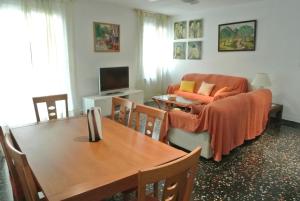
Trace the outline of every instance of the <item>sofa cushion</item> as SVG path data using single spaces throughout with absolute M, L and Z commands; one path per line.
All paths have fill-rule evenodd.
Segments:
M 181 81 L 180 87 L 179 90 L 181 91 L 192 92 L 194 91 L 195 81 L 183 81 L 185 80 Z
M 215 84 L 211 84 L 204 81 L 203 81 L 197 93 L 202 95 L 209 96 L 215 86 Z
M 224 87 L 220 89 L 214 94 L 214 98 L 215 97 L 223 93 L 224 92 L 229 92 L 230 90 L 230 88 L 228 87 Z
M 248 90 L 248 82 L 246 78 L 232 76 L 215 74 L 207 74 L 191 73 L 189 74 L 185 74 L 182 78 L 182 80 L 193 81 L 195 81 L 195 86 L 193 90 L 197 92 L 200 87 L 202 82 L 204 81 L 209 83 L 213 83 L 216 85 L 212 91 L 210 95 L 210 96 L 214 96 L 217 91 L 222 88 L 227 86 L 228 87 L 233 91 L 240 93 L 249 91 Z
M 206 96 L 194 93 L 179 91 L 181 90 L 178 90 L 174 92 L 176 95 L 181 96 L 188 99 L 195 100 L 196 100 L 204 104 L 207 104 L 213 101 L 213 97 L 210 96 Z

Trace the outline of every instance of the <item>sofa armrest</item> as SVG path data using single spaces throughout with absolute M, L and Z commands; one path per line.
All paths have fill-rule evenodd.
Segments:
M 185 131 L 194 132 L 196 131 L 199 125 L 199 122 L 198 115 L 193 114 L 181 111 L 175 110 L 171 110 L 173 111 L 168 112 L 169 122 L 171 127 L 175 128 L 179 128 L 185 130 Z
M 167 89 L 167 94 L 174 94 L 174 92 L 180 88 L 180 84 L 176 84 L 172 85 L 169 85 Z
M 227 97 L 239 94 L 240 92 L 235 91 L 232 91 L 228 92 L 223 92 L 213 98 L 213 101 L 225 98 L 226 97 Z

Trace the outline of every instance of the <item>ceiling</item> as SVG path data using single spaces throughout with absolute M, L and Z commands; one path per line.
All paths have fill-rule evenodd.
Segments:
M 195 12 L 207 9 L 224 7 L 229 6 L 249 3 L 262 1 L 264 0 L 197 0 L 200 2 L 196 4 L 193 4 L 185 3 L 181 0 L 96 0 L 100 2 L 105 2 L 119 5 L 128 7 L 141 9 L 171 15 L 178 15 L 182 13 L 193 12 Z

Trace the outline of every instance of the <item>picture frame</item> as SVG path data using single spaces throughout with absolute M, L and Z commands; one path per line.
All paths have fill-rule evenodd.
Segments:
M 250 20 L 248 21 L 244 21 L 229 23 L 224 24 L 220 24 L 218 27 L 218 51 L 220 52 L 237 51 L 255 51 L 256 45 L 256 36 L 257 20 Z
M 191 60 L 198 60 L 202 59 L 202 41 L 189 41 L 188 44 L 188 59 Z
M 187 37 L 187 21 L 178 21 L 180 22 L 175 22 L 174 25 L 174 38 L 175 40 L 182 39 L 186 39 Z
M 173 49 L 173 58 L 176 59 L 186 59 L 186 42 L 174 42 Z
M 198 19 L 194 20 L 190 20 L 189 23 L 189 37 L 190 39 L 201 38 L 203 37 L 203 19 Z
M 98 22 L 94 22 L 93 24 L 94 36 L 94 51 L 97 52 L 120 52 L 120 25 L 107 23 Z

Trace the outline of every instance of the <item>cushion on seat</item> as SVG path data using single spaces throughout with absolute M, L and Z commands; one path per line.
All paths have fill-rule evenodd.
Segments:
M 203 95 L 208 96 L 210 95 L 212 91 L 215 86 L 215 84 L 211 84 L 204 81 L 203 81 L 197 93 Z
M 222 88 L 226 86 L 230 88 L 230 91 L 235 91 L 239 93 L 246 92 L 248 91 L 248 82 L 246 78 L 233 76 L 216 74 L 208 74 L 192 73 L 188 73 L 190 74 L 185 74 L 182 78 L 182 80 L 193 81 L 195 81 L 195 86 L 194 90 L 197 91 L 200 87 L 203 81 L 208 82 L 206 83 L 211 83 L 215 84 L 215 86 L 212 91 L 210 95 L 214 96 L 217 91 Z
M 194 90 L 195 82 L 193 81 L 181 81 L 180 87 L 179 90 L 181 91 L 192 92 L 190 93 L 194 92 Z
M 224 92 L 229 92 L 230 90 L 230 88 L 228 87 L 224 87 L 220 89 L 214 94 L 214 98 L 215 97 L 219 95 Z

